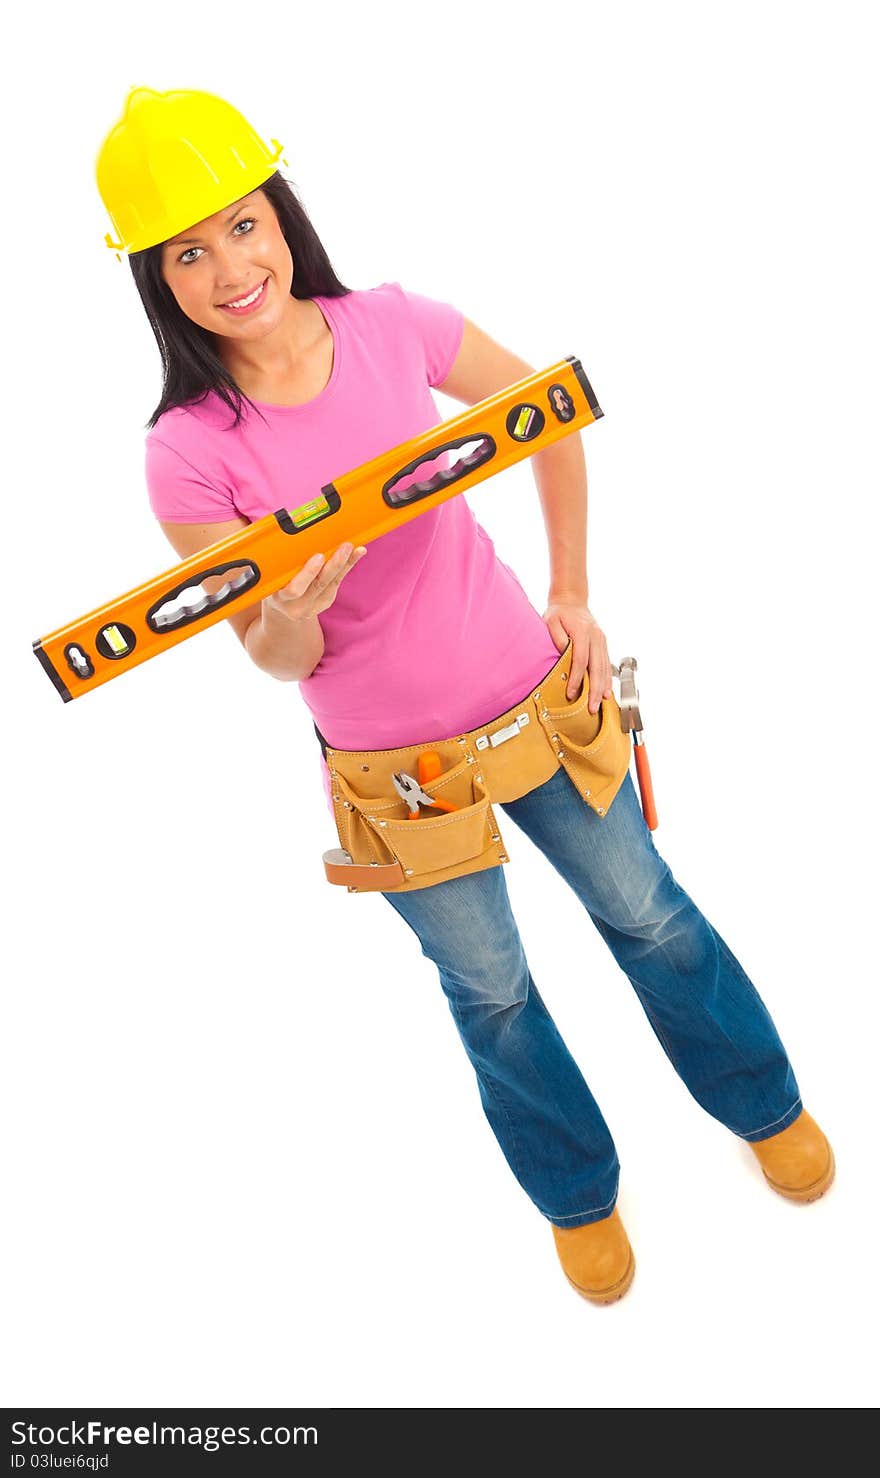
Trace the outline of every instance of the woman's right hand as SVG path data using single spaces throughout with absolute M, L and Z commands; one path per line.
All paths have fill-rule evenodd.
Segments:
M 343 543 L 326 562 L 322 553 L 311 557 L 297 574 L 284 586 L 264 599 L 264 603 L 292 621 L 308 620 L 329 608 L 336 598 L 342 579 L 365 555 L 367 547 Z

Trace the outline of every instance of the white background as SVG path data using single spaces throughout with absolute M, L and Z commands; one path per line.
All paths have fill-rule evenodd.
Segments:
M 17 67 L 6 88 L 3 260 L 6 712 L 4 1153 L 10 1197 L 2 1233 L 8 1405 L 322 1405 L 372 1407 L 758 1407 L 870 1405 L 876 1295 L 876 1004 L 875 565 L 877 357 L 876 68 L 866 5 L 798 3 L 371 6 L 229 5 L 150 4 L 135 25 L 117 3 L 53 13 L 33 6 L 6 37 Z M 93 181 L 93 159 L 132 85 L 213 89 L 236 104 L 264 136 L 282 139 L 294 183 L 344 283 L 360 289 L 388 280 L 448 301 L 536 367 L 579 354 L 606 415 L 583 435 L 590 478 L 590 597 L 615 661 L 634 653 L 660 820 L 655 845 L 731 946 L 773 1012 L 809 1107 L 835 1143 L 839 1179 L 822 1202 L 792 1206 L 766 1189 L 751 1151 L 694 1103 L 666 1060 L 631 989 L 572 893 L 509 819 L 507 882 L 533 974 L 612 1127 L 623 1166 L 619 1205 L 637 1254 L 637 1280 L 622 1303 L 598 1310 L 572 1293 L 557 1264 L 550 1228 L 513 1180 L 488 1127 L 433 966 L 384 900 L 329 887 L 319 857 L 336 840 L 319 782 L 316 742 L 298 690 L 253 668 L 225 622 L 66 707 L 30 653 L 31 642 L 176 562 L 149 510 L 142 471 L 144 425 L 160 394 L 159 356 L 128 271 L 102 243 L 108 224 Z M 549 561 L 528 462 L 469 494 L 475 512 L 542 612 Z

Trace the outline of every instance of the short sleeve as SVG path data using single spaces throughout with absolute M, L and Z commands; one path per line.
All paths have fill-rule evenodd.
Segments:
M 441 385 L 452 367 L 462 340 L 465 320 L 461 310 L 450 304 L 401 288 L 423 349 L 428 384 L 433 388 Z
M 155 517 L 160 521 L 187 523 L 204 523 L 225 521 L 240 517 L 229 492 L 216 487 L 185 459 L 183 455 L 151 434 L 146 440 L 145 457 L 145 471 L 149 500 Z

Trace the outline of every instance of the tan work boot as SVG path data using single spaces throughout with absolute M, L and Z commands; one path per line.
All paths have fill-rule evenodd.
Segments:
M 803 1109 L 799 1116 L 783 1131 L 759 1141 L 749 1142 L 762 1167 L 767 1182 L 779 1194 L 794 1201 L 810 1202 L 822 1196 L 834 1180 L 835 1164 L 833 1152 L 827 1138 L 807 1111 Z
M 561 1228 L 551 1223 L 557 1251 L 565 1276 L 578 1293 L 591 1302 L 605 1304 L 618 1300 L 626 1293 L 633 1279 L 635 1268 L 634 1255 L 616 1206 L 611 1214 L 601 1220 L 574 1228 Z

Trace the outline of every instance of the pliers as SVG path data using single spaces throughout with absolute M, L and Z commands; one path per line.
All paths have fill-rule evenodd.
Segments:
M 450 802 L 439 798 L 432 797 L 425 792 L 417 780 L 406 772 L 393 772 L 392 781 L 399 795 L 409 807 L 408 819 L 413 820 L 420 819 L 419 805 L 427 806 L 443 812 L 452 812 L 460 809 Z

